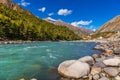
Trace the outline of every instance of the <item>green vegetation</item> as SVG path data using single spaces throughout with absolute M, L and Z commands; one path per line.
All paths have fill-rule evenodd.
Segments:
M 117 33 L 113 31 L 106 31 L 108 32 L 103 32 L 95 33 L 91 35 L 91 39 L 98 39 L 99 37 L 108 38 L 114 35 L 115 34 Z
M 54 41 L 59 40 L 76 40 L 80 39 L 80 37 L 66 27 L 64 26 L 58 26 L 50 23 L 38 18 L 31 14 L 27 11 L 23 10 L 22 11 L 16 10 L 18 11 L 9 8 L 2 4 L 0 4 L 0 40 L 56 40 Z

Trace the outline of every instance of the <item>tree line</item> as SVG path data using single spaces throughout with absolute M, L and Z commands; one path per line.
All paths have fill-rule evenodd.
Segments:
M 82 39 L 79 36 L 69 29 L 67 27 L 63 26 L 53 25 L 55 24 L 50 23 L 38 18 L 31 14 L 29 14 L 29 12 L 25 10 L 21 11 L 17 10 L 17 11 L 7 7 L 5 5 L 1 4 L 0 5 L 0 40 L 38 40 L 40 41 L 47 40 L 45 41 L 50 40 L 54 41 L 59 40 L 77 40 Z

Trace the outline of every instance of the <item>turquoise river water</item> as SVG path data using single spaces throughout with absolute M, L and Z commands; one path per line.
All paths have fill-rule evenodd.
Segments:
M 0 80 L 18 80 L 22 78 L 25 78 L 25 80 L 30 80 L 31 78 L 35 78 L 38 80 L 59 80 L 60 76 L 57 73 L 57 68 L 60 63 L 65 60 L 74 59 L 79 59 L 79 58 L 87 55 L 91 55 L 95 53 L 100 53 L 99 51 L 93 50 L 93 48 L 96 44 L 97 43 L 79 42 L 32 42 L 34 43 L 18 44 L 8 44 L 6 45 L 0 44 Z

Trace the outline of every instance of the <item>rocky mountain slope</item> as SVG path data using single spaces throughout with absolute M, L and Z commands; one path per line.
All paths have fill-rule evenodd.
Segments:
M 91 35 L 91 39 L 95 39 L 104 38 L 109 38 L 113 36 L 117 33 L 120 32 L 120 15 L 119 15 L 115 17 L 114 18 L 107 22 L 97 30 L 96 31 L 95 33 Z
M 111 20 L 107 22 L 96 31 L 96 33 L 103 32 L 111 32 L 109 31 L 114 32 L 120 31 L 120 15 L 119 15 L 115 17 Z
M 62 21 L 60 20 L 56 20 L 49 17 L 44 19 L 45 20 L 56 25 L 65 26 L 67 27 L 75 33 L 79 35 L 80 36 L 88 36 L 91 32 L 92 34 L 92 31 L 88 29 L 81 27 L 77 27 L 70 24 Z

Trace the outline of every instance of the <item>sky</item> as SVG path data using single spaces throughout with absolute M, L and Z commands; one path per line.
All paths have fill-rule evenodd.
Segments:
M 114 17 L 120 14 L 120 0 L 12 0 L 23 8 L 28 10 L 34 14 L 36 16 L 40 18 L 49 18 L 57 20 L 61 20 L 68 23 L 78 27 L 81 26 L 94 30 L 95 30 Z

